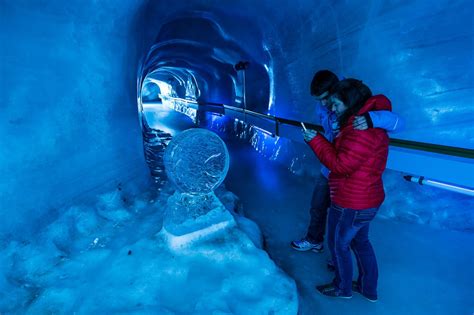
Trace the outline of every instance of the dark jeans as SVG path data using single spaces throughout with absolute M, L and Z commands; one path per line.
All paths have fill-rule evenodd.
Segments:
M 319 243 L 323 242 L 326 228 L 327 210 L 330 205 L 330 197 L 328 183 L 328 179 L 321 174 L 320 173 L 318 178 L 317 178 L 311 201 L 310 214 L 311 218 L 306 237 L 309 240 L 314 243 Z
M 356 257 L 359 274 L 358 279 L 358 284 L 362 294 L 370 298 L 377 298 L 377 290 L 378 270 L 377 263 L 374 251 L 368 237 L 370 223 L 377 214 L 378 208 L 372 208 L 361 210 L 346 209 L 331 203 L 328 220 L 328 242 L 332 257 L 336 267 L 334 283 L 341 291 L 345 295 L 352 295 L 352 280 L 353 272 L 352 257 L 350 249 L 352 249 Z

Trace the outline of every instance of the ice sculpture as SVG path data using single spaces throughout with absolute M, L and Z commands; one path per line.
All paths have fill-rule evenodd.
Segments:
M 228 171 L 229 165 L 229 155 L 225 143 L 214 133 L 205 129 L 189 129 L 177 135 L 176 135 L 170 143 L 165 153 L 164 160 L 166 172 L 168 177 L 181 192 L 195 195 L 206 194 L 210 193 L 222 183 Z
M 207 236 L 228 226 L 236 224 L 233 218 L 213 192 L 224 180 L 229 167 L 229 155 L 225 143 L 214 133 L 205 129 L 189 129 L 173 137 L 166 150 L 164 157 L 164 163 L 167 176 L 178 190 L 168 199 L 162 232 L 166 235 L 172 246 L 180 246 Z

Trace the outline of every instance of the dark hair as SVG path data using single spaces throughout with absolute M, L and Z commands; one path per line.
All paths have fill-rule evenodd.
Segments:
M 332 72 L 328 70 L 322 70 L 317 72 L 316 72 L 312 80 L 310 87 L 310 91 L 311 95 L 315 96 L 319 96 L 326 92 L 330 91 L 330 90 L 339 80 L 337 76 Z
M 330 94 L 338 99 L 344 103 L 348 108 L 338 119 L 339 120 L 339 124 L 342 128 L 346 124 L 349 118 L 354 115 L 363 107 L 366 102 L 372 95 L 372 93 L 368 86 L 363 83 L 359 80 L 353 79 L 347 79 L 340 81 L 331 89 Z

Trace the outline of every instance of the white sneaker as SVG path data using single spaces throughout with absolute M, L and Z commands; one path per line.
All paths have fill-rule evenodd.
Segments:
M 311 250 L 318 253 L 322 252 L 324 247 L 323 248 L 323 243 L 313 243 L 306 238 L 302 238 L 304 239 L 293 241 L 291 243 L 292 248 L 299 251 L 306 251 Z

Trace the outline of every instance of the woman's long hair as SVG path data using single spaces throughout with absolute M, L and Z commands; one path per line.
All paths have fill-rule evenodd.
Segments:
M 372 93 L 368 86 L 367 86 L 359 80 L 353 79 L 345 79 L 340 81 L 331 89 L 331 93 L 333 97 L 335 97 L 344 103 L 348 108 L 338 119 L 339 125 L 341 129 L 347 123 L 349 118 L 354 115 L 363 107 L 366 102 L 372 95 Z

